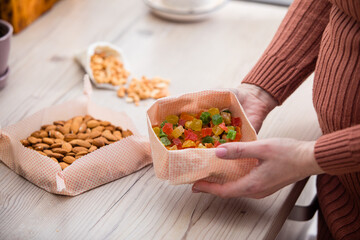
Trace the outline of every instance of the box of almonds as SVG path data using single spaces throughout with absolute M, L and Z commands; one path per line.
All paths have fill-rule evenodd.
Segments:
M 78 98 L 62 104 L 46 108 L 30 116 L 15 124 L 2 129 L 0 133 L 0 160 L 12 170 L 36 185 L 52 193 L 73 196 L 132 173 L 151 163 L 149 140 L 144 136 L 139 135 L 130 118 L 124 112 L 116 112 L 99 106 L 90 101 L 91 85 L 89 80 L 85 78 L 84 85 L 85 94 Z

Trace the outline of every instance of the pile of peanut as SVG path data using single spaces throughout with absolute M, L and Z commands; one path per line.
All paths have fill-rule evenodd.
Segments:
M 157 78 L 149 79 L 143 76 L 141 80 L 134 78 L 131 81 L 128 88 L 122 86 L 118 89 L 117 94 L 119 98 L 125 97 L 125 94 L 127 94 L 126 101 L 130 103 L 133 102 L 138 106 L 140 100 L 151 98 L 158 99 L 164 97 L 169 96 L 168 88 L 170 81 L 165 79 Z
M 75 160 L 104 146 L 113 143 L 133 134 L 130 130 L 123 130 L 121 127 L 112 125 L 110 122 L 98 120 L 89 115 L 84 116 L 77 116 L 67 121 L 56 121 L 51 125 L 43 125 L 40 130 L 34 132 L 26 139 L 21 140 L 21 142 L 24 146 L 34 150 L 41 154 L 49 157 L 55 162 L 60 164 L 61 168 L 64 169 L 74 162 Z
M 115 56 L 111 55 L 107 55 L 103 52 L 99 52 L 91 56 L 90 64 L 94 79 L 98 83 L 106 83 L 111 84 L 116 86 L 126 84 L 128 77 L 130 73 L 125 69 L 122 62 Z

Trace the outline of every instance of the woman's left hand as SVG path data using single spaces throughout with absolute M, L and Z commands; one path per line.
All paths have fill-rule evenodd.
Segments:
M 249 142 L 227 143 L 220 146 L 216 149 L 216 155 L 220 158 L 231 160 L 241 158 L 258 158 L 259 164 L 251 172 L 235 181 L 223 184 L 211 183 L 203 181 L 196 182 L 193 186 L 193 192 L 204 192 L 217 195 L 223 198 L 241 197 L 258 198 L 263 198 L 273 193 L 287 185 L 298 181 L 312 175 L 324 173 L 318 165 L 314 156 L 314 148 L 315 142 L 298 141 L 293 139 L 276 138 L 274 139 L 268 139 Z

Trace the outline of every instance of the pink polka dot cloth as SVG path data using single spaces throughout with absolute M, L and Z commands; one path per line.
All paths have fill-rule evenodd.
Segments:
M 76 99 L 54 106 L 44 109 L 30 116 L 15 124 L 0 130 L 0 160 L 11 169 L 31 182 L 49 192 L 57 194 L 72 196 L 76 195 L 101 185 L 115 180 L 132 173 L 144 167 L 152 162 L 148 138 L 139 135 L 130 118 L 124 112 L 116 112 L 96 105 L 90 99 L 91 89 L 91 85 L 87 77 L 84 78 L 84 95 Z M 92 115 L 94 118 L 109 121 L 113 124 L 132 131 L 135 134 L 119 141 L 103 147 L 78 159 L 68 167 L 62 171 L 59 165 L 49 158 L 23 146 L 20 142 L 21 139 L 25 139 L 33 132 L 39 129 L 42 125 L 49 124 L 57 120 L 66 120 L 79 115 L 85 115 L 87 114 Z
M 167 150 L 158 138 L 152 129 L 152 126 L 158 125 L 169 115 L 173 114 L 178 115 L 183 112 L 190 113 L 196 113 L 202 110 L 206 110 L 212 107 L 216 107 L 220 109 L 229 109 L 235 117 L 240 117 L 242 121 L 242 136 L 241 141 L 253 141 L 257 139 L 256 133 L 245 115 L 244 111 L 241 106 L 236 97 L 231 91 L 225 90 L 218 91 L 216 90 L 207 90 L 199 92 L 185 94 L 177 97 L 169 97 L 160 99 L 153 104 L 147 112 L 148 129 L 154 167 L 156 175 L 159 179 L 169 180 L 169 184 L 185 184 L 192 183 L 201 179 L 212 182 L 223 183 L 236 180 L 249 172 L 257 163 L 257 159 L 250 159 L 246 158 L 233 160 L 225 160 L 217 158 L 215 154 L 215 148 L 204 149 L 194 148 L 179 150 Z

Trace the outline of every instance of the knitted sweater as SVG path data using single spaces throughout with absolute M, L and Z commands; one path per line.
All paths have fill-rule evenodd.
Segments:
M 326 173 L 317 177 L 317 192 L 320 206 L 318 239 L 360 239 L 360 0 L 295 0 L 284 19 L 272 41 L 260 59 L 251 71 L 242 82 L 257 85 L 272 95 L 279 105 L 314 71 L 313 102 L 323 134 L 317 141 L 315 147 L 315 157 L 318 164 Z

